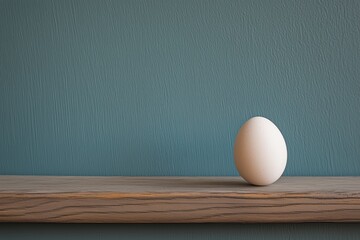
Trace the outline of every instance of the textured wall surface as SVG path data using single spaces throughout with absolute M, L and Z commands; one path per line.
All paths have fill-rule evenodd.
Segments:
M 281 130 L 288 145 L 289 157 L 285 175 L 360 175 L 360 1 L 290 1 L 253 1 L 186 1 L 176 0 L 83 1 L 79 0 L 43 1 L 0 0 L 0 174 L 95 175 L 236 175 L 232 154 L 232 145 L 238 129 L 247 119 L 255 115 L 262 115 L 272 120 Z M 215 225 L 220 234 L 229 231 L 228 237 L 257 235 L 265 238 L 269 235 L 288 237 L 290 232 L 295 231 L 297 235 L 334 233 L 328 236 L 342 235 L 346 231 L 350 236 L 359 235 L 359 225 L 318 225 L 250 225 Z M 0 230 L 10 235 L 18 228 L 44 234 L 49 237 L 70 231 L 84 233 L 84 226 L 20 225 L 1 225 Z M 200 233 L 199 238 L 213 237 L 214 225 L 202 225 L 199 231 L 194 225 L 172 227 L 179 236 L 188 237 L 187 228 Z M 130 234 L 134 227 L 96 225 L 99 235 L 113 236 Z M 151 228 L 138 225 L 150 233 L 156 234 L 163 227 L 155 225 Z

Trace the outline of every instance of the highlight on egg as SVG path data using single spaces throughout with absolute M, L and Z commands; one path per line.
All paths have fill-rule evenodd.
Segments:
M 272 184 L 280 178 L 285 169 L 287 161 L 287 147 L 283 136 L 277 126 L 268 119 L 260 116 L 256 116 L 246 121 L 240 129 L 236 137 L 234 145 L 234 159 L 236 167 L 241 177 L 251 184 L 260 186 Z

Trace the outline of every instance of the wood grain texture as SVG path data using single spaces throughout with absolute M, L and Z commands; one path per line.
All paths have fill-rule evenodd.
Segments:
M 261 187 L 250 186 L 238 177 L 102 177 L 28 176 L 0 176 L 0 222 L 49 222 L 84 223 L 190 223 L 213 222 L 354 222 L 360 221 L 360 177 L 284 177 L 271 186 Z

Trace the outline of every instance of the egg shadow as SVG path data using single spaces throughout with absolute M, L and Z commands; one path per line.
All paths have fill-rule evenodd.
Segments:
M 185 177 L 187 178 L 181 177 L 175 177 L 170 179 L 166 182 L 166 186 L 173 189 L 177 188 L 182 189 L 187 188 L 185 189 L 202 190 L 220 189 L 229 190 L 233 190 L 235 191 L 241 189 L 251 189 L 255 187 L 260 187 L 258 186 L 252 185 L 248 183 L 239 177 Z

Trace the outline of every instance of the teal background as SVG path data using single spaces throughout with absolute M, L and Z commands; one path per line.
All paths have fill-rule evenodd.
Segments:
M 10 1 L 0 0 L 0 174 L 77 175 L 237 175 L 232 158 L 232 145 L 238 129 L 250 116 L 261 115 L 271 119 L 282 131 L 288 146 L 289 157 L 285 175 L 360 175 L 360 133 L 360 1 L 265 1 L 174 1 L 170 0 L 94 1 L 67 0 L 57 1 Z M 350 238 L 360 235 L 359 224 L 347 224 L 221 225 L 90 225 L 0 224 L 0 236 L 17 239 L 36 237 L 73 236 L 95 239 L 124 236 L 168 238 L 173 230 L 178 238 L 220 238 L 255 237 L 259 239 L 315 236 L 338 237 L 345 235 Z

